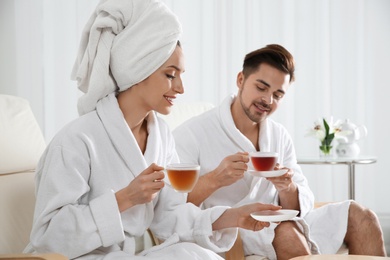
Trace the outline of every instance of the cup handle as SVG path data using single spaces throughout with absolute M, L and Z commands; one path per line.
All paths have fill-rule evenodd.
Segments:
M 164 184 L 169 187 L 173 189 L 173 186 L 169 183 L 167 181 L 163 180 Z
M 165 176 L 164 179 L 160 180 L 163 181 L 165 185 L 173 189 L 175 189 L 173 187 L 169 182 L 168 180 L 167 182 L 168 176 L 166 169 L 163 170 Z
M 358 126 L 356 130 L 357 130 L 356 133 L 358 133 L 356 139 L 357 140 L 358 140 L 367 136 L 367 128 L 363 125 L 359 125 L 361 126 Z

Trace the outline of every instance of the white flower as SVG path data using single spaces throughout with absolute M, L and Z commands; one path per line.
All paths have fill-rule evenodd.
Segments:
M 305 136 L 311 136 L 316 138 L 321 141 L 323 141 L 325 137 L 325 129 L 322 123 L 322 121 L 319 117 L 314 123 L 313 127 L 309 128 Z
M 342 126 L 342 122 L 341 120 L 337 120 L 335 124 L 333 126 L 333 131 L 335 134 L 335 139 L 339 139 L 337 140 L 343 139 L 341 140 L 347 141 L 347 140 L 346 136 L 351 134 L 353 132 L 349 130 L 343 130 L 341 124 Z
M 313 127 L 309 128 L 305 136 L 310 136 L 314 137 L 320 141 L 323 142 L 327 138 L 330 142 L 334 139 L 332 138 L 339 139 L 346 139 L 345 136 L 351 134 L 351 131 L 346 130 L 346 131 L 342 130 L 341 125 L 342 125 L 342 121 L 341 120 L 337 120 L 336 122 L 333 121 L 333 117 L 329 117 L 331 118 L 327 120 L 324 118 L 319 118 L 315 121 Z M 327 134 L 326 125 L 327 124 L 329 128 Z

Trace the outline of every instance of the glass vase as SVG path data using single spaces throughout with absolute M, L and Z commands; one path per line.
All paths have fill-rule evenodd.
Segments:
M 330 158 L 328 159 L 334 158 L 334 150 L 332 145 L 322 145 L 320 146 L 319 147 L 319 154 L 320 158 Z

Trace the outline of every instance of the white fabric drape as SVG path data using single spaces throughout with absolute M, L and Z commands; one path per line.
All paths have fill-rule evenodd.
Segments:
M 318 155 L 318 141 L 304 136 L 307 128 L 319 117 L 332 115 L 337 119 L 349 118 L 352 122 L 367 125 L 368 137 L 359 142 L 362 154 L 378 156 L 377 164 L 356 166 L 356 200 L 380 213 L 390 214 L 389 191 L 390 176 L 387 165 L 390 143 L 388 135 L 390 131 L 386 106 L 390 90 L 387 78 L 390 58 L 390 0 L 323 0 L 319 1 L 303 0 L 290 1 L 286 0 L 163 0 L 181 20 L 183 27 L 182 43 L 186 59 L 186 71 L 184 75 L 185 93 L 180 99 L 184 101 L 205 101 L 218 104 L 230 93 L 236 91 L 236 76 L 241 68 L 243 58 L 246 53 L 269 43 L 280 43 L 292 52 L 296 60 L 296 81 L 287 94 L 282 107 L 272 118 L 285 125 L 293 137 L 298 155 Z M 22 96 L 29 100 L 48 141 L 65 124 L 77 116 L 76 102 L 81 93 L 77 89 L 76 82 L 70 81 L 70 74 L 76 55 L 82 28 L 99 0 L 37 0 L 32 2 L 28 0 L 1 0 L 0 5 L 0 52 L 2 58 L 0 62 L 0 93 Z M 347 199 L 347 166 L 302 166 L 318 201 L 334 201 Z

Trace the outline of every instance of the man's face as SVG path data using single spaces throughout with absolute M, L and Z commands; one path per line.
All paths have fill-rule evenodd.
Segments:
M 242 72 L 239 73 L 237 77 L 237 85 L 239 89 L 238 98 L 245 113 L 251 121 L 258 123 L 262 122 L 278 108 L 279 104 L 287 90 L 290 84 L 290 77 L 289 75 L 265 63 L 262 63 L 256 72 L 245 78 Z

